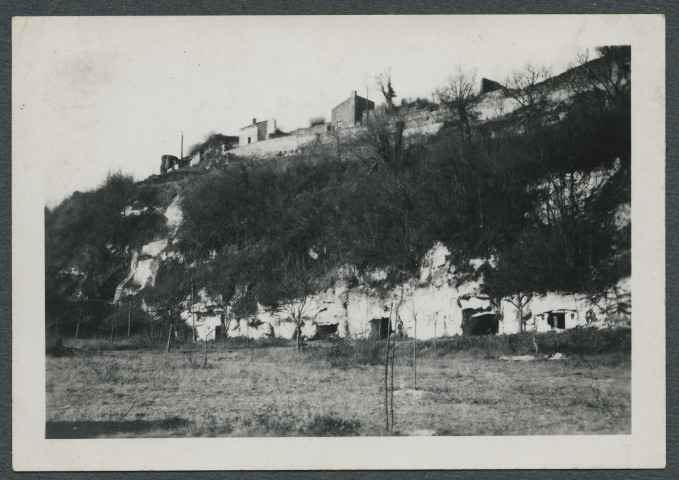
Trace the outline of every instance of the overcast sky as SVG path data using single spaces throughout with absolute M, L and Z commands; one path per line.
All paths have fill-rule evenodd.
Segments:
M 458 16 L 338 17 L 127 17 L 19 18 L 13 20 L 13 162 L 40 162 L 45 176 L 44 193 L 46 205 L 53 206 L 76 190 L 88 190 L 100 184 L 107 172 L 121 170 L 140 180 L 158 171 L 162 154 L 180 155 L 180 134 L 183 129 L 185 150 L 211 132 L 234 135 L 253 119 L 275 118 L 283 131 L 306 126 L 311 116 L 330 118 L 330 110 L 357 89 L 363 97 L 368 87 L 371 99 L 378 99 L 374 76 L 389 68 L 398 98 L 430 97 L 456 67 L 476 68 L 478 76 L 500 81 L 529 62 L 550 66 L 555 74 L 563 71 L 579 49 L 617 42 L 601 22 L 593 23 L 582 17 L 463 17 Z

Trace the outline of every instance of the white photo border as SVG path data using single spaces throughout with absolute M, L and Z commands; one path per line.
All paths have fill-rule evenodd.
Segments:
M 44 307 L 44 198 L 40 193 L 45 183 L 40 160 L 30 156 L 30 146 L 41 126 L 22 124 L 20 106 L 12 99 L 12 428 L 13 469 L 20 471 L 225 470 L 392 469 L 534 469 L 664 468 L 665 464 L 665 92 L 665 18 L 661 15 L 522 15 L 510 16 L 453 16 L 478 24 L 481 32 L 495 21 L 510 21 L 516 35 L 529 35 L 531 22 L 553 22 L 562 35 L 585 37 L 592 44 L 606 45 L 621 44 L 632 46 L 632 338 L 632 427 L 630 435 L 434 437 L 284 438 L 202 438 L 45 440 L 45 404 Z M 13 18 L 13 56 L 22 54 L 18 26 L 26 18 Z M 12 71 L 12 83 L 21 82 L 21 72 Z M 377 26 L 391 17 L 372 16 Z M 262 22 L 274 22 L 281 17 L 259 17 Z M 201 17 L 187 17 L 188 21 L 206 21 Z M 330 18 L 319 16 L 313 19 L 320 23 Z M 96 21 L 96 17 L 80 17 L 84 21 Z M 121 22 L 139 17 L 120 17 Z M 344 17 L 351 26 L 351 17 Z

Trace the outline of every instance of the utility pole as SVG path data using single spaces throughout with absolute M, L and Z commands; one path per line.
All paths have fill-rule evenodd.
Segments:
M 184 159 L 183 158 L 183 130 L 181 133 L 181 145 L 180 156 L 180 160 Z

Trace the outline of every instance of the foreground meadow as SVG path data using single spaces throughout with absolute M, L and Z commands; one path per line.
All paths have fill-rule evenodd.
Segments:
M 341 342 L 326 342 L 309 346 L 299 354 L 293 346 L 269 345 L 211 345 L 206 354 L 198 345 L 165 353 L 157 351 L 106 351 L 47 358 L 47 438 L 71 438 L 105 436 L 185 436 L 384 435 L 384 367 L 380 350 L 373 346 L 365 362 L 356 361 L 366 356 Z M 492 351 L 448 351 L 443 341 L 435 351 L 428 345 L 418 349 L 416 389 L 412 364 L 412 341 L 398 341 L 394 379 L 394 435 L 466 435 L 619 434 L 630 433 L 630 356 L 618 353 L 569 355 L 567 360 L 549 361 L 539 354 L 534 362 L 502 362 Z

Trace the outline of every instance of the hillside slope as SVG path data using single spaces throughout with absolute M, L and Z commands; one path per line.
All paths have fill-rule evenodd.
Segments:
M 46 215 L 47 329 L 59 335 L 93 335 L 113 328 L 119 316 L 127 316 L 132 330 L 159 339 L 172 327 L 189 336 L 192 328 L 200 338 L 227 335 L 303 337 L 383 335 L 389 323 L 399 334 L 421 338 L 459 334 L 509 333 L 526 329 L 537 331 L 629 322 L 630 230 L 630 125 L 628 89 L 613 100 L 583 91 L 534 119 L 519 108 L 498 119 L 476 121 L 469 136 L 451 120 L 437 128 L 437 133 L 404 141 L 395 133 L 396 117 L 377 116 L 363 131 L 280 158 L 256 161 L 226 155 L 205 164 L 210 167 L 187 175 L 160 176 L 136 184 L 123 175 L 112 175 L 97 190 L 74 195 Z

